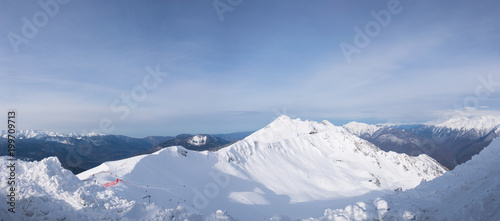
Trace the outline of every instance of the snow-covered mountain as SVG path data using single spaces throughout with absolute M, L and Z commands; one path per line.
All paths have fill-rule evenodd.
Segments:
M 472 131 L 479 137 L 486 135 L 491 132 L 500 130 L 500 116 L 482 115 L 484 116 L 473 116 L 469 117 L 461 116 L 448 119 L 444 120 L 430 121 L 423 124 L 406 124 L 402 125 L 392 124 L 383 124 L 371 125 L 363 123 L 355 122 L 351 122 L 342 126 L 352 133 L 359 136 L 368 135 L 373 135 L 377 131 L 383 128 L 413 128 L 419 126 L 426 126 L 433 129 L 434 133 L 438 133 L 444 130 L 453 131 L 458 131 L 462 132 L 456 135 L 459 136 L 469 133 Z
M 414 157 L 393 152 L 384 152 L 372 144 L 350 133 L 342 127 L 337 127 L 326 121 L 320 123 L 300 120 L 281 116 L 269 125 L 244 139 L 215 152 L 204 151 L 200 152 L 191 151 L 179 146 L 165 148 L 155 153 L 106 163 L 77 175 L 80 179 L 104 185 L 110 185 L 117 195 L 130 200 L 145 201 L 144 197 L 149 195 L 152 203 L 167 208 L 174 208 L 180 205 L 189 212 L 209 214 L 220 209 L 224 209 L 235 218 L 242 220 L 257 220 L 268 219 L 277 214 L 285 214 L 293 218 L 312 216 L 332 205 L 341 205 L 371 196 L 376 196 L 398 188 L 407 189 L 414 187 L 423 181 L 432 179 L 443 174 L 447 170 L 433 159 L 425 155 Z
M 448 128 L 454 130 L 464 131 L 468 131 L 472 130 L 478 132 L 479 136 L 483 136 L 491 131 L 499 128 L 500 124 L 500 116 L 483 115 L 485 116 L 477 116 L 467 117 L 463 116 L 451 118 L 446 120 L 437 121 L 433 121 L 424 123 L 429 126 L 433 126 L 437 128 Z
M 322 220 L 500 220 L 500 191 L 500 176 L 500 168 L 498 164 L 500 160 L 500 138 L 496 138 L 492 143 L 469 161 L 431 181 L 425 182 L 413 189 L 406 191 L 358 202 L 339 209 L 326 209 L 323 217 L 307 219 L 311 221 Z
M 442 121 L 434 121 L 423 124 L 389 125 L 370 125 L 356 122 L 352 122 L 343 126 L 349 131 L 387 151 L 395 151 L 399 153 L 405 153 L 414 156 L 424 153 L 434 158 L 447 167 L 452 169 L 457 165 L 465 162 L 478 153 L 492 141 L 496 137 L 500 136 L 500 117 L 492 116 L 477 116 L 475 117 L 462 117 L 454 118 Z

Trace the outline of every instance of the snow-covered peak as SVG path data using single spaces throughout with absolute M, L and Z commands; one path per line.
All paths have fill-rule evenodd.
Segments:
M 343 131 L 343 129 L 335 126 L 329 122 L 325 120 L 320 123 L 306 120 L 302 121 L 300 118 L 292 119 L 285 115 L 282 115 L 268 125 L 262 129 L 257 131 L 244 139 L 250 141 L 256 141 L 270 143 L 285 139 L 289 139 L 306 135 L 319 133 L 325 131 Z
M 192 145 L 197 146 L 201 146 L 206 144 L 207 140 L 207 136 L 201 135 L 197 135 L 193 136 L 191 139 L 190 138 L 187 142 Z
M 38 130 L 17 130 L 17 136 L 20 138 L 32 139 L 33 138 L 37 139 L 47 137 L 62 137 L 65 135 L 60 133 L 48 131 Z M 0 132 L 2 137 L 6 138 L 8 136 L 8 132 L 3 130 Z
M 374 196 L 398 188 L 407 189 L 415 187 L 423 180 L 430 180 L 442 174 L 447 170 L 426 154 L 415 157 L 381 150 L 372 144 L 327 121 L 319 122 L 307 121 L 281 116 L 269 125 L 246 138 L 217 151 L 190 151 L 178 146 L 166 148 L 154 154 L 110 162 L 78 175 L 82 179 L 94 178 L 99 185 L 118 180 L 124 180 L 114 188 L 117 193 L 129 199 L 141 199 L 145 191 L 152 196 L 155 204 L 164 206 L 181 205 L 189 211 L 201 212 L 207 214 L 219 209 L 227 209 L 236 218 L 246 220 L 265 220 L 276 214 L 286 214 L 295 219 L 311 216 L 315 214 L 311 208 L 320 211 L 331 205 L 343 204 L 356 198 L 368 195 Z
M 19 130 L 18 133 L 20 135 L 24 135 L 25 138 L 37 138 L 50 134 L 54 136 L 58 135 L 57 134 L 53 132 L 48 133 L 40 130 Z
M 490 131 L 494 129 L 500 125 L 500 116 L 485 115 L 481 116 L 475 116 L 467 117 L 463 116 L 451 118 L 446 120 L 436 121 L 427 122 L 426 125 L 440 127 L 444 127 L 456 130 L 467 130 L 486 131 Z
M 347 124 L 343 125 L 344 128 L 350 132 L 358 136 L 360 136 L 364 134 L 369 134 L 370 136 L 377 131 L 383 127 L 380 126 L 367 124 L 353 121 Z
M 99 136 L 103 136 L 106 134 L 94 132 L 90 132 L 88 133 L 77 134 L 75 133 L 70 133 L 69 136 L 83 136 L 90 137 Z

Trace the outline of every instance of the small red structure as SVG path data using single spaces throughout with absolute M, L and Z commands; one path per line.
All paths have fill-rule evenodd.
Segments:
M 119 184 L 117 183 L 121 180 L 117 179 L 115 180 L 117 181 L 114 181 L 103 184 L 104 187 L 115 186 L 113 185 Z

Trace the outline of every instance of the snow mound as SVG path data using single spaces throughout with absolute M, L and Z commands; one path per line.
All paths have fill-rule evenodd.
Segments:
M 423 183 L 414 189 L 380 197 L 370 201 L 360 202 L 350 205 L 342 209 L 327 209 L 321 218 L 310 218 L 306 220 L 388 220 L 500 220 L 500 191 L 500 182 L 498 162 L 500 162 L 500 138 L 496 138 L 492 143 L 477 155 L 473 156 L 471 160 L 457 167 L 453 170 L 431 181 Z
M 165 209 L 154 204 L 147 204 L 121 198 L 116 195 L 113 190 L 89 182 L 85 183 L 81 181 L 69 171 L 62 168 L 60 163 L 56 157 L 47 158 L 40 161 L 28 162 L 19 160 L 15 161 L 8 161 L 6 157 L 0 157 L 0 165 L 8 165 L 15 162 L 16 168 L 16 200 L 15 213 L 8 212 L 10 205 L 4 202 L 0 204 L 0 214 L 1 220 L 121 220 L 226 220 L 233 220 L 230 216 L 220 211 L 208 216 L 190 213 L 180 206 L 175 209 Z M 1 175 L 0 180 L 0 194 L 5 197 L 8 193 L 7 176 Z

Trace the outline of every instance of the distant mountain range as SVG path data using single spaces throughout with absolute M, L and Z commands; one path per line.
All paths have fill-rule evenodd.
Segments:
M 208 150 L 214 151 L 227 146 L 252 134 L 252 132 L 242 132 L 223 134 L 199 134 L 195 135 L 183 134 L 174 137 L 170 136 L 151 136 L 143 138 L 135 138 L 117 135 L 106 135 L 94 133 L 84 134 L 64 134 L 53 132 L 37 130 L 21 130 L 16 141 L 18 147 L 16 153 L 18 158 L 26 160 L 40 160 L 50 156 L 58 157 L 64 168 L 71 170 L 75 174 L 96 166 L 106 161 L 117 160 L 142 154 L 149 154 L 170 146 L 182 146 L 189 150 L 201 151 Z M 488 116 L 470 117 L 454 118 L 443 121 L 420 124 L 384 124 L 372 125 L 355 122 L 349 123 L 343 126 L 349 132 L 374 144 L 384 151 L 393 151 L 399 153 L 405 153 L 411 156 L 417 156 L 421 154 L 427 154 L 451 170 L 456 166 L 467 161 L 474 155 L 478 153 L 496 137 L 500 136 L 500 117 Z M 0 134 L 0 148 L 7 149 L 6 134 L 4 130 Z
M 385 151 L 394 151 L 400 153 L 406 153 L 412 156 L 416 156 L 420 154 L 426 154 L 437 160 L 442 164 L 450 169 L 454 168 L 459 164 L 463 163 L 471 159 L 472 156 L 479 153 L 483 148 L 489 145 L 494 138 L 500 136 L 500 117 L 488 116 L 468 117 L 454 118 L 439 122 L 430 122 L 423 124 L 389 125 L 384 124 L 378 125 L 370 125 L 362 123 L 354 122 L 342 126 L 352 133 L 373 143 Z
M 106 135 L 94 133 L 84 134 L 65 134 L 47 131 L 37 130 L 19 130 L 16 141 L 16 154 L 17 158 L 30 161 L 35 160 L 40 160 L 50 156 L 56 156 L 62 164 L 63 167 L 70 170 L 75 174 L 96 166 L 106 161 L 117 160 L 146 153 L 151 153 L 162 148 L 166 145 L 183 145 L 194 150 L 212 150 L 231 142 L 212 135 L 192 135 L 182 134 L 176 137 L 168 136 L 151 136 L 143 138 L 134 138 L 126 136 L 116 135 Z M 218 136 L 225 137 L 233 141 L 237 139 L 242 139 L 252 132 L 241 132 L 243 133 L 220 134 Z M 7 134 L 3 130 L 0 135 L 0 146 L 3 150 L 7 150 Z M 193 138 L 199 138 L 198 143 Z M 203 141 L 203 137 L 208 138 Z

